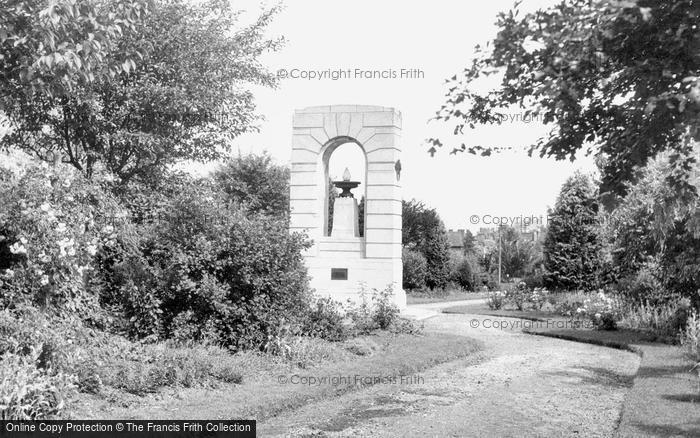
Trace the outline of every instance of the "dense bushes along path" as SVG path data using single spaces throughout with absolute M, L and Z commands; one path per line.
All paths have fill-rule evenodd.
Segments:
M 366 390 L 316 402 L 259 424 L 260 436 L 289 435 L 298 436 L 316 433 L 325 436 L 611 436 L 617 424 L 623 401 L 639 364 L 639 357 L 633 353 L 591 345 L 521 334 L 519 329 L 513 331 L 469 327 L 474 317 L 482 322 L 491 317 L 472 315 L 440 315 L 426 321 L 426 331 L 458 334 L 483 341 L 487 346 L 486 359 L 474 365 L 473 359 L 455 361 L 438 366 L 421 374 L 424 383 L 409 385 L 376 385 Z

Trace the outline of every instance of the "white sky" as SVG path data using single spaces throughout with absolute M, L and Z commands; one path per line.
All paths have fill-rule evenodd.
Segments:
M 527 157 L 525 152 L 500 154 L 483 158 L 467 154 L 449 155 L 446 149 L 431 159 L 423 140 L 435 134 L 440 125 L 427 122 L 444 101 L 444 80 L 468 66 L 475 44 L 484 44 L 495 36 L 496 12 L 512 7 L 512 0 L 469 1 L 459 0 L 437 0 L 414 2 L 391 0 L 289 0 L 270 28 L 270 35 L 284 36 L 287 41 L 282 51 L 265 56 L 264 61 L 272 69 L 331 70 L 344 69 L 383 70 L 420 69 L 425 73 L 423 79 L 354 79 L 324 80 L 284 79 L 276 90 L 256 89 L 258 110 L 266 119 L 260 126 L 260 133 L 243 135 L 237 140 L 233 150 L 261 152 L 266 149 L 279 163 L 288 163 L 291 155 L 291 120 L 294 109 L 315 105 L 346 104 L 378 105 L 398 108 L 403 116 L 403 146 L 401 179 L 405 199 L 416 198 L 437 209 L 448 228 L 468 228 L 474 230 L 485 224 L 469 224 L 471 215 L 516 216 L 546 216 L 546 208 L 553 205 L 561 184 L 577 169 L 593 171 L 593 158 L 582 158 L 574 163 Z M 548 130 L 540 122 L 516 122 L 468 130 L 464 139 L 468 144 L 526 147 Z M 554 0 L 525 0 L 522 7 L 527 10 L 554 4 Z M 258 1 L 236 1 L 236 6 L 254 13 L 261 7 Z M 340 177 L 346 165 L 336 156 L 330 173 Z M 356 160 L 348 160 L 350 171 L 355 177 Z

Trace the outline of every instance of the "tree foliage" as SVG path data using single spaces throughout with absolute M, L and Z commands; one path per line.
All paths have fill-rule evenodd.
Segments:
M 118 41 L 135 30 L 136 25 L 148 10 L 148 0 L 59 0 L 55 1 L 37 0 L 10 0 L 0 4 L 0 110 L 4 110 L 34 94 L 51 97 L 65 95 L 79 87 L 104 78 L 115 78 L 119 73 L 131 71 L 140 53 L 119 48 Z
M 518 2 L 513 10 L 498 15 L 498 36 L 484 49 L 477 47 L 477 56 L 471 65 L 447 81 L 449 88 L 445 103 L 437 113 L 437 120 L 454 123 L 454 133 L 458 138 L 464 135 L 463 128 L 485 123 L 501 123 L 502 112 L 516 108 L 528 115 L 538 114 L 545 124 L 553 125 L 550 135 L 531 145 L 529 152 L 558 159 L 574 159 L 576 152 L 596 153 L 603 163 L 601 190 L 603 194 L 624 194 L 627 181 L 634 181 L 638 170 L 661 152 L 668 151 L 672 170 L 667 176 L 676 189 L 693 196 L 697 191 L 689 181 L 689 170 L 696 159 L 692 152 L 693 144 L 700 139 L 700 58 L 697 54 L 700 43 L 699 28 L 700 4 L 693 0 L 636 0 L 624 1 L 602 0 L 566 0 L 549 9 L 520 15 Z M 453 148 L 453 152 L 465 151 L 487 155 L 503 147 L 496 145 L 471 145 L 462 143 Z M 498 88 L 485 93 L 476 91 L 477 79 L 501 74 Z M 432 153 L 444 143 L 440 138 L 429 139 Z
M 537 255 L 535 245 L 531 240 L 524 239 L 521 233 L 515 227 L 504 226 L 501 230 L 501 252 L 502 274 L 504 278 L 519 278 L 523 277 L 531 272 L 534 264 L 537 260 Z
M 693 231 L 700 228 L 695 223 L 700 220 L 700 212 L 697 204 L 688 204 L 677 202 L 675 190 L 668 184 L 666 176 L 672 169 L 666 158 L 660 157 L 645 167 L 636 185 L 630 187 L 626 196 L 615 210 L 608 215 L 604 230 L 618 279 L 624 284 L 631 284 L 628 292 L 640 300 L 649 299 L 650 295 L 665 296 L 681 295 L 699 298 L 696 293 L 700 288 L 700 235 Z M 657 287 L 646 287 L 649 283 Z M 633 287 L 638 284 L 644 287 Z
M 599 205 L 597 201 L 597 191 L 589 177 L 577 172 L 565 182 L 558 197 L 553 211 L 549 218 L 549 225 L 543 248 L 544 253 L 545 283 L 547 287 L 558 290 L 569 290 L 578 289 L 591 290 L 599 286 L 599 278 L 603 264 L 599 217 Z
M 26 93 L 5 110 L 12 126 L 5 139 L 6 145 L 21 148 L 44 160 L 53 161 L 56 156 L 90 176 L 98 162 L 126 182 L 135 177 L 143 178 L 183 159 L 206 161 L 221 157 L 233 138 L 252 129 L 256 120 L 254 100 L 248 85 L 274 86 L 276 78 L 257 61 L 260 55 L 277 47 L 279 41 L 266 39 L 263 33 L 277 9 L 265 11 L 252 25 L 239 24 L 239 12 L 233 9 L 228 1 L 218 0 L 193 3 L 182 0 L 156 0 L 146 15 L 136 23 L 134 31 L 120 37 L 110 49 L 110 56 L 134 52 L 143 53 L 138 63 L 128 63 L 126 71 L 114 76 L 107 76 L 60 96 L 42 93 Z
M 402 251 L 403 273 L 403 277 L 402 281 L 404 290 L 419 290 L 425 287 L 425 281 L 427 273 L 427 262 L 423 254 L 415 250 L 404 248 Z
M 246 205 L 249 211 L 284 217 L 289 214 L 289 169 L 285 166 L 275 164 L 267 153 L 259 155 L 252 154 L 246 155 L 240 155 L 231 158 L 214 172 L 213 177 L 218 185 L 228 196 L 230 200 Z
M 423 254 L 427 262 L 426 285 L 432 289 L 445 287 L 449 279 L 450 270 L 449 261 L 449 246 L 446 229 L 436 210 L 428 208 L 421 202 L 414 200 L 402 202 L 403 225 L 402 238 L 404 247 L 418 251 Z

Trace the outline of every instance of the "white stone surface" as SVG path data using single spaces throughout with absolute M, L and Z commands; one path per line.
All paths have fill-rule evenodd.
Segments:
M 359 237 L 359 233 L 358 206 L 355 198 L 345 197 L 335 199 L 333 207 L 333 224 L 331 236 L 337 238 Z
M 369 293 L 392 286 L 396 305 L 405 308 L 405 294 L 402 289 L 401 234 L 401 187 L 393 168 L 401 153 L 401 114 L 392 108 L 362 105 L 333 105 L 311 107 L 295 111 L 293 119 L 292 166 L 290 189 L 290 230 L 307 233 L 314 245 L 304 254 L 312 285 L 318 294 L 330 296 L 339 301 L 350 299 L 357 300 L 362 289 Z M 359 237 L 356 199 L 351 198 L 339 198 L 335 200 L 332 237 L 327 235 L 327 177 L 328 161 L 334 149 L 347 142 L 355 142 L 361 147 L 367 157 L 365 225 L 364 237 Z M 331 268 L 343 268 L 348 270 L 348 280 L 331 280 Z

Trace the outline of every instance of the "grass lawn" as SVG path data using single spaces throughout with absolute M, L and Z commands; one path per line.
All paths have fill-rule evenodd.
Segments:
M 527 333 L 589 343 L 633 351 L 641 356 L 641 363 L 634 380 L 633 386 L 626 396 L 616 436 L 626 437 L 677 436 L 700 437 L 700 376 L 689 372 L 693 364 L 682 354 L 682 350 L 677 346 L 655 342 L 653 336 L 642 332 L 629 330 L 602 331 L 586 329 L 569 329 L 563 330 L 538 328 L 525 330 Z
M 443 293 L 435 292 L 411 292 L 407 293 L 407 304 L 422 304 L 453 301 L 468 300 L 475 300 L 482 299 L 487 297 L 487 293 L 483 292 L 470 292 L 455 290 L 451 290 Z
M 374 335 L 362 337 L 332 346 L 345 351 L 313 365 L 299 364 L 258 354 L 246 353 L 240 359 L 247 362 L 241 384 L 224 383 L 216 387 L 166 388 L 155 393 L 142 396 L 113 392 L 109 394 L 95 395 L 82 394 L 72 405 L 72 417 L 90 419 L 199 419 L 251 418 L 261 420 L 301 406 L 310 402 L 336 396 L 374 383 L 362 379 L 415 374 L 441 363 L 476 354 L 482 347 L 478 342 L 461 336 L 433 333 L 418 335 L 397 335 L 381 332 Z M 299 383 L 311 378 L 328 380 L 311 384 Z

